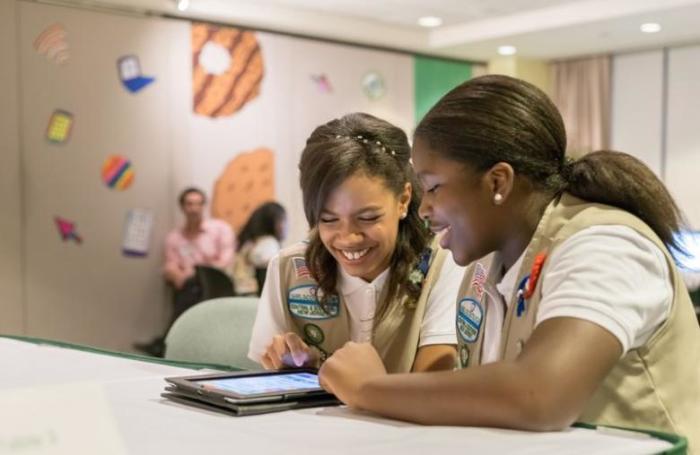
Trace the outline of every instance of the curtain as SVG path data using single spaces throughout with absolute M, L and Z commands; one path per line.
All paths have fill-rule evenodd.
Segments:
M 568 153 L 575 157 L 595 150 L 608 149 L 610 144 L 611 102 L 611 56 L 605 55 L 572 60 L 556 61 L 552 63 L 552 74 L 553 100 L 561 112 L 565 125 L 568 139 L 567 148 Z

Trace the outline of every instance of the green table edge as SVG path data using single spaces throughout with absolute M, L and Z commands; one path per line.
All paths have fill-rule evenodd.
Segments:
M 149 356 L 103 349 L 90 346 L 48 339 L 25 336 L 11 335 L 0 335 L 0 338 L 12 339 L 42 345 L 47 345 L 106 355 L 116 357 L 170 366 L 200 370 L 201 369 L 212 369 L 224 371 L 241 371 L 245 369 L 229 365 L 173 360 L 165 359 Z
M 647 434 L 655 438 L 669 442 L 674 445 L 665 451 L 659 452 L 659 454 L 668 455 L 682 455 L 687 454 L 688 448 L 688 442 L 686 437 L 670 433 L 647 429 L 635 429 L 616 426 L 602 426 L 602 427 Z M 572 425 L 574 427 L 589 429 L 597 429 L 599 426 L 582 422 L 577 422 Z
M 227 365 L 171 360 L 129 353 L 108 350 L 85 345 L 40 338 L 24 336 L 10 335 L 0 335 L 0 338 L 5 338 L 37 344 L 49 345 L 59 347 L 129 359 L 176 367 L 195 369 L 212 369 L 226 371 L 242 371 L 242 368 Z M 647 434 L 655 438 L 669 442 L 674 445 L 671 448 L 659 453 L 665 455 L 682 455 L 687 453 L 688 447 L 687 438 L 678 435 L 652 430 L 633 429 L 621 427 L 611 426 L 611 428 L 634 432 Z M 576 422 L 571 426 L 575 427 L 589 429 L 597 429 L 599 426 L 581 422 Z

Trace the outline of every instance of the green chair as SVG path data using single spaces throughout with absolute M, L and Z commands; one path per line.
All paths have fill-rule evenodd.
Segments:
M 247 358 L 248 347 L 258 304 L 258 297 L 223 297 L 202 302 L 185 311 L 173 324 L 165 339 L 165 359 L 225 365 L 243 369 L 261 369 L 261 366 Z

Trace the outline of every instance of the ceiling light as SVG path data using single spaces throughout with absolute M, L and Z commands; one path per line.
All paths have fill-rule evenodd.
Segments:
M 513 55 L 517 53 L 517 51 L 516 47 L 509 45 L 498 46 L 498 52 L 500 55 L 507 56 Z
M 425 16 L 418 19 L 418 23 L 420 26 L 427 27 L 436 27 L 442 25 L 442 19 L 438 17 L 432 16 Z
M 177 9 L 180 11 L 184 11 L 188 9 L 190 2 L 189 0 L 177 0 Z
M 645 33 L 654 33 L 658 32 L 662 29 L 661 28 L 660 24 L 656 23 L 645 23 L 640 26 L 640 30 Z

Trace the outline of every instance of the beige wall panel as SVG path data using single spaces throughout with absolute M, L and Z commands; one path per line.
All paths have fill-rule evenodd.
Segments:
M 25 228 L 27 329 L 29 335 L 54 338 L 118 349 L 129 349 L 133 340 L 147 338 L 162 327 L 169 309 L 160 270 L 162 251 L 161 244 L 172 217 L 171 163 L 170 106 L 169 82 L 171 43 L 180 30 L 170 22 L 125 17 L 21 2 L 19 9 L 21 18 L 20 51 L 22 80 L 22 112 L 21 131 L 25 166 L 26 224 Z M 153 209 L 155 219 L 150 254 L 144 258 L 129 258 L 122 255 L 121 245 L 126 213 L 131 208 Z M 34 51 L 31 43 L 41 31 L 57 21 L 65 27 L 70 53 L 69 61 L 60 67 Z M 135 181 L 127 191 L 108 189 L 101 181 L 100 172 L 103 161 L 111 154 L 121 154 L 130 159 L 135 170 Z M 137 54 L 144 74 L 156 76 L 156 82 L 134 95 L 123 88 L 117 75 L 116 59 L 127 54 Z M 63 145 L 49 144 L 44 137 L 48 120 L 54 109 L 64 109 L 74 114 L 75 120 L 70 142 Z M 75 221 L 83 244 L 61 241 L 54 222 L 55 215 Z
M 9 334 L 22 334 L 24 322 L 22 296 L 22 263 L 21 246 L 22 242 L 21 229 L 21 194 L 20 177 L 21 173 L 18 122 L 19 87 L 18 83 L 16 30 L 16 14 L 17 2 L 13 0 L 2 0 L 0 4 L 0 72 L 0 117 L 0 206 L 3 214 L 0 218 L 0 333 Z
M 170 311 L 160 273 L 163 239 L 168 229 L 182 221 L 174 198 L 184 186 L 197 185 L 210 193 L 226 165 L 240 153 L 265 147 L 275 152 L 275 196 L 289 211 L 290 227 L 289 243 L 304 238 L 307 230 L 299 187 L 297 164 L 307 137 L 316 126 L 353 111 L 366 111 L 394 122 L 410 134 L 413 124 L 413 61 L 409 56 L 257 32 L 265 67 L 259 95 L 232 116 L 210 118 L 192 112 L 192 56 L 190 50 L 190 26 L 188 22 L 118 16 L 60 7 L 24 3 L 19 7 L 22 21 L 19 46 L 22 77 L 22 137 L 26 167 L 26 262 L 28 334 L 127 350 L 133 341 L 147 339 L 161 330 Z M 124 219 L 130 208 L 147 208 L 154 211 L 155 222 L 150 255 L 144 259 L 127 258 L 120 254 Z M 66 65 L 59 66 L 33 51 L 32 42 L 41 31 L 57 21 L 65 27 L 71 56 Z M 102 162 L 110 154 L 122 154 L 131 160 L 136 173 L 133 185 L 123 193 L 106 188 L 99 178 Z M 137 54 L 144 74 L 156 77 L 156 82 L 135 95 L 124 90 L 117 76 L 116 59 L 126 54 Z M 48 119 L 55 108 L 73 112 L 76 121 L 69 144 L 50 145 L 44 137 Z M 384 77 L 386 92 L 380 99 L 371 100 L 362 92 L 362 76 L 374 70 Z M 84 243 L 62 242 L 53 222 L 55 215 L 75 221 Z M 325 93 L 313 81 L 311 76 L 325 74 L 333 88 Z
M 410 133 L 413 127 L 413 62 L 410 56 L 263 33 L 256 33 L 264 57 L 265 72 L 259 96 L 246 104 L 240 111 L 229 117 L 211 118 L 190 113 L 189 153 L 197 159 L 190 158 L 191 174 L 183 172 L 177 180 L 178 187 L 190 182 L 205 187 L 210 193 L 215 182 L 230 161 L 239 153 L 264 147 L 275 151 L 275 193 L 279 202 L 285 206 L 289 214 L 289 243 L 305 238 L 307 229 L 299 186 L 298 162 L 307 138 L 316 126 L 350 112 L 363 111 L 379 116 L 395 123 Z M 369 71 L 376 71 L 383 75 L 386 87 L 384 96 L 375 100 L 368 99 L 362 91 L 361 78 Z M 312 75 L 326 75 L 332 90 L 324 93 L 312 80 Z

